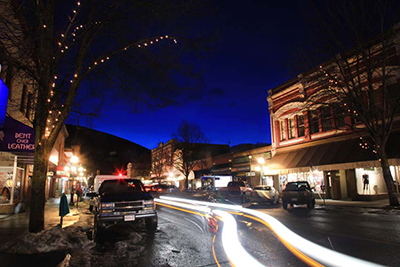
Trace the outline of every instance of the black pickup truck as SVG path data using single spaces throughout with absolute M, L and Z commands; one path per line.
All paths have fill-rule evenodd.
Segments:
M 156 209 L 153 197 L 145 191 L 144 187 L 140 180 L 134 179 L 118 179 L 116 180 L 107 180 L 102 183 L 99 189 L 98 195 L 95 197 L 94 214 L 94 230 L 95 238 L 98 239 L 103 236 L 107 225 L 111 224 L 134 223 L 140 220 L 145 220 L 147 231 L 156 231 L 158 222 Z
M 298 205 L 303 204 L 307 204 L 307 208 L 313 208 L 315 205 L 315 200 L 314 195 L 310 186 L 307 181 L 300 181 L 296 182 L 289 182 L 286 186 L 286 187 L 282 192 L 282 198 L 283 208 L 286 210 L 289 203 L 292 207 L 294 204 Z

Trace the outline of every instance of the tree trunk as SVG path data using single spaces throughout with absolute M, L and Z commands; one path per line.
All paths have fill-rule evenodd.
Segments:
M 188 187 L 189 183 L 189 178 L 188 180 L 189 175 L 186 175 L 185 178 L 185 189 L 187 190 L 189 186 Z
M 390 172 L 389 164 L 387 155 L 385 150 L 383 149 L 378 149 L 378 153 L 383 173 L 384 180 L 387 188 L 390 206 L 399 206 L 399 202 L 398 199 L 393 180 L 392 176 Z
M 45 198 L 45 189 L 47 172 L 48 160 L 48 156 L 49 154 L 43 146 L 38 146 L 36 145 L 35 149 L 34 164 L 34 168 L 32 182 L 31 206 L 30 208 L 29 231 L 36 233 L 42 231 L 44 228 L 44 220 Z

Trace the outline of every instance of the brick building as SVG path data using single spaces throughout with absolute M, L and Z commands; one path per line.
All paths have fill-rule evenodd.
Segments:
M 368 200 L 386 197 L 387 191 L 382 172 L 381 165 L 373 149 L 366 149 L 362 136 L 365 132 L 365 125 L 358 120 L 346 107 L 346 103 L 332 97 L 324 99 L 321 104 L 312 106 L 307 105 L 308 100 L 322 90 L 329 87 L 332 82 L 331 76 L 320 70 L 325 69 L 337 69 L 334 63 L 341 59 L 335 58 L 314 69 L 301 74 L 279 86 L 269 90 L 267 97 L 270 115 L 272 145 L 271 150 L 273 157 L 266 162 L 268 169 L 268 174 L 274 176 L 281 188 L 289 181 L 306 180 L 321 194 L 328 198 L 337 199 Z M 398 68 L 400 60 L 400 37 L 398 33 L 387 48 L 387 65 L 394 70 L 386 79 L 387 86 L 393 90 L 399 92 L 400 78 L 400 73 Z M 396 184 L 399 184 L 399 168 L 400 162 L 399 147 L 399 126 L 400 116 L 395 116 L 394 130 L 388 140 L 386 148 L 389 159 L 391 173 Z M 374 95 L 379 97 L 382 81 L 378 76 L 373 76 L 372 84 Z M 380 55 L 382 50 L 378 43 L 371 42 L 370 46 L 373 56 Z M 347 57 L 352 60 L 349 66 L 349 75 L 353 75 L 357 54 L 351 54 Z M 366 75 L 366 69 L 361 69 L 360 77 Z

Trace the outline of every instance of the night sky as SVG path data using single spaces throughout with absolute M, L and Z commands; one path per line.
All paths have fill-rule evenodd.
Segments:
M 216 48 L 206 60 L 192 63 L 204 73 L 202 77 L 204 84 L 201 94 L 195 96 L 189 101 L 154 111 L 148 111 L 136 114 L 131 112 L 127 112 L 125 106 L 114 99 L 106 102 L 101 114 L 92 121 L 92 128 L 121 137 L 151 149 L 155 148 L 159 142 L 167 142 L 171 137 L 171 133 L 176 130 L 182 119 L 196 122 L 210 140 L 211 143 L 237 145 L 243 143 L 271 143 L 268 107 L 266 99 L 268 90 L 284 82 L 298 74 L 299 70 L 294 60 L 295 56 L 301 49 L 309 44 L 310 27 L 312 15 L 309 8 L 311 4 L 306 1 L 277 1 L 273 3 L 269 1 L 223 1 L 215 18 L 217 24 L 220 29 L 219 40 L 216 40 Z

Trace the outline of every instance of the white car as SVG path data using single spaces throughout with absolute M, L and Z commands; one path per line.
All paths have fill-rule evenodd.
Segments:
M 279 203 L 279 193 L 274 187 L 265 185 L 260 185 L 255 187 L 254 187 L 253 191 L 250 195 L 250 202 L 253 203 L 269 203 L 272 205 L 275 203 Z

